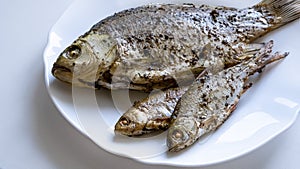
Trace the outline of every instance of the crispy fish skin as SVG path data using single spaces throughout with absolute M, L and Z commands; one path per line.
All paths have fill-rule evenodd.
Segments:
M 179 99 L 185 92 L 188 88 L 188 86 L 182 86 L 184 87 L 172 88 L 168 89 L 165 91 L 160 91 L 153 94 L 143 100 L 134 103 L 134 105 L 123 114 L 118 121 L 115 126 L 115 133 L 130 136 L 137 136 L 155 131 L 162 131 L 168 129 L 170 122 L 170 118 Z
M 238 57 L 234 57 L 248 49 L 245 43 L 249 43 L 268 32 L 296 19 L 300 17 L 299 6 L 299 0 L 265 0 L 251 8 L 239 9 L 224 7 L 212 7 L 205 5 L 200 6 L 191 4 L 175 5 L 170 4 L 156 5 L 148 5 L 127 10 L 118 13 L 101 21 L 92 27 L 90 31 L 81 36 L 72 44 L 63 51 L 53 66 L 52 72 L 55 77 L 65 82 L 78 86 L 96 88 L 105 87 L 111 89 L 127 88 L 131 89 L 149 91 L 153 89 L 165 89 L 177 85 L 177 81 L 192 80 L 205 68 L 205 58 L 202 57 L 202 51 L 204 46 L 210 43 L 215 47 L 215 50 L 227 65 L 233 65 L 239 63 L 241 59 Z
M 150 133 L 156 131 L 162 131 L 166 130 L 170 126 L 171 120 L 171 116 L 174 111 L 176 105 L 178 101 L 187 90 L 191 84 L 186 84 L 182 86 L 175 88 L 170 88 L 164 91 L 157 92 L 138 102 L 137 102 L 121 116 L 115 126 L 115 132 L 123 135 L 132 136 L 138 136 L 144 134 Z M 215 56 L 214 48 L 208 44 L 203 51 L 206 56 L 206 71 L 214 72 L 216 73 L 224 69 L 224 65 L 221 59 Z M 251 57 L 251 58 L 255 57 L 253 51 L 256 51 L 257 46 L 254 48 L 249 48 L 249 53 L 245 53 L 243 54 Z M 263 47 L 266 44 L 259 44 Z
M 167 118 L 170 118 L 170 111 L 165 111 L 161 116 L 162 110 L 166 110 L 163 108 L 156 108 L 159 107 L 166 107 L 167 102 L 160 102 L 165 99 L 165 94 L 174 89 L 170 89 L 162 92 L 167 92 L 164 94 L 156 94 L 144 99 L 136 104 L 127 111 L 124 114 L 118 121 L 115 126 L 115 132 L 121 134 L 131 136 L 139 135 L 159 130 L 165 130 L 170 124 L 170 120 Z M 256 47 L 249 45 L 247 50 L 248 52 L 248 56 L 252 57 L 256 51 L 256 49 L 260 47 L 256 46 Z M 206 56 L 206 63 L 205 67 L 211 66 L 217 62 L 210 60 L 214 58 Z M 210 56 L 214 54 L 209 51 L 205 51 L 205 47 L 202 53 L 209 53 Z M 169 110 L 171 107 L 173 112 L 175 107 L 174 103 L 172 106 L 169 106 Z M 261 3 L 263 6 L 265 2 L 271 4 L 273 3 L 270 1 L 266 1 Z M 182 95 L 177 95 L 175 100 L 178 100 Z M 281 3 L 286 3 L 283 1 L 277 1 L 278 5 Z M 295 14 L 293 17 L 298 17 Z M 296 6 L 294 10 L 297 10 Z M 278 8 L 277 11 L 281 11 Z M 297 3 L 296 1 L 292 3 Z M 178 90 L 177 88 L 174 90 Z M 293 13 L 292 11 L 289 12 Z M 248 40 L 251 41 L 253 40 Z M 184 93 L 179 93 L 182 94 Z
M 197 78 L 185 94 L 181 98 L 178 103 L 172 116 L 173 121 L 169 129 L 167 136 L 167 145 L 170 151 L 179 151 L 191 145 L 203 135 L 206 133 L 216 130 L 231 114 L 235 109 L 243 93 L 251 87 L 252 83 L 246 83 L 247 79 L 256 72 L 260 72 L 268 64 L 281 59 L 287 56 L 287 53 L 282 54 L 276 53 L 274 55 L 270 55 L 273 44 L 271 40 L 261 51 L 257 53 L 257 57 L 248 61 L 224 70 L 216 74 L 213 74 L 208 72 Z
M 191 84 L 187 84 L 180 87 L 172 88 L 152 94 L 141 101 L 135 102 L 133 106 L 126 111 L 119 119 L 115 125 L 115 133 L 130 136 L 137 136 L 157 131 L 162 131 L 167 130 L 171 123 L 171 116 L 174 111 L 176 105 L 178 101 L 187 90 Z M 224 65 L 221 59 L 215 56 L 214 48 L 208 44 L 203 51 L 206 56 L 206 67 L 205 71 L 209 71 L 215 73 L 224 70 Z M 257 52 L 256 49 L 257 45 L 255 48 L 249 48 L 249 52 L 242 54 L 249 57 L 254 58 Z M 261 48 L 265 47 L 265 44 L 261 43 Z M 256 53 L 253 53 L 254 50 Z

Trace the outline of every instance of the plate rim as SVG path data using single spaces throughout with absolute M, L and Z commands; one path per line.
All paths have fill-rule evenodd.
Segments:
M 198 167 L 209 166 L 218 164 L 233 160 L 244 156 L 256 150 L 264 145 L 276 137 L 280 136 L 292 126 L 296 120 L 300 111 L 300 107 L 297 108 L 296 113 L 293 114 L 292 120 L 283 127 L 277 132 L 272 134 L 272 136 L 265 140 L 260 144 L 249 150 L 245 150 L 245 152 L 239 153 L 239 155 L 231 157 L 225 158 L 224 160 L 206 163 L 207 164 L 177 164 L 179 163 L 174 164 L 169 162 L 159 162 L 156 160 L 150 160 L 154 158 L 134 158 L 125 156 L 118 154 L 113 153 L 106 149 L 98 145 L 88 134 L 84 129 L 80 127 L 80 124 L 76 126 L 75 122 L 68 117 L 67 114 L 60 105 L 55 98 L 51 93 L 50 89 L 49 68 L 50 63 L 47 59 L 47 54 L 49 49 L 52 47 L 51 42 L 51 33 L 55 32 L 56 27 L 58 26 L 62 19 L 69 10 L 72 9 L 72 5 L 79 0 L 73 0 L 67 8 L 62 14 L 51 28 L 48 33 L 47 40 L 47 44 L 43 52 L 44 75 L 44 80 L 48 95 L 58 111 L 71 125 L 72 126 L 80 133 L 98 147 L 107 152 L 116 156 L 128 159 L 142 163 L 146 164 L 157 165 L 169 166 L 182 167 Z

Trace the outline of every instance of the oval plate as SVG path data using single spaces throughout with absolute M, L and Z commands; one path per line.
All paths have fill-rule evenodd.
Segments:
M 94 24 L 106 17 L 124 9 L 130 8 L 149 3 L 182 3 L 188 1 L 180 1 L 166 0 L 160 1 L 140 0 L 122 1 L 112 0 L 108 1 L 100 0 L 77 0 L 69 7 L 49 32 L 49 41 L 44 53 L 46 87 L 54 103 L 63 116 L 79 131 L 105 150 L 114 154 L 134 159 L 141 162 L 151 164 L 159 164 L 177 166 L 204 166 L 222 162 L 233 159 L 250 152 L 259 147 L 290 127 L 295 120 L 299 111 L 300 76 L 291 76 L 300 71 L 300 62 L 299 35 L 300 24 L 299 20 L 270 33 L 262 39 L 257 40 L 260 42 L 272 39 L 275 41 L 274 51 L 289 51 L 290 55 L 281 62 L 270 66 L 263 72 L 263 76 L 255 84 L 242 98 L 235 112 L 218 130 L 202 139 L 188 149 L 178 153 L 168 153 L 165 141 L 165 132 L 153 136 L 138 138 L 131 138 L 123 136 L 115 136 L 113 129 L 116 122 L 122 114 L 132 105 L 133 101 L 147 96 L 143 93 L 123 90 L 117 91 L 101 90 L 97 91 L 73 87 L 60 82 L 51 75 L 51 68 L 58 55 L 62 50 L 79 36 L 87 31 Z M 187 2 L 196 4 L 221 5 L 235 7 L 244 7 L 251 6 L 259 1 L 240 1 L 236 0 L 230 1 L 214 0 L 208 1 L 196 0 Z

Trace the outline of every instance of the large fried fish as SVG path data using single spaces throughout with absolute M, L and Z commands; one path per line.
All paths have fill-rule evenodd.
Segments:
M 184 4 L 180 5 L 168 4 L 148 5 L 122 11 L 104 19 L 95 25 L 87 32 L 76 40 L 60 54 L 52 69 L 53 75 L 58 79 L 76 86 L 96 88 L 105 87 L 111 89 L 115 89 L 126 88 L 138 90 L 149 91 L 153 89 L 164 89 L 175 86 L 182 82 L 192 80 L 206 68 L 206 59 L 203 55 L 203 48 L 209 43 L 215 48 L 216 56 L 222 59 L 226 67 L 234 65 L 240 62 L 245 58 L 239 58 L 239 54 L 245 52 L 250 49 L 247 44 L 270 31 L 271 31 L 300 17 L 299 0 L 263 0 L 262 2 L 249 8 L 239 9 L 220 6 L 214 7 L 203 5 Z M 257 48 L 261 47 L 259 44 Z

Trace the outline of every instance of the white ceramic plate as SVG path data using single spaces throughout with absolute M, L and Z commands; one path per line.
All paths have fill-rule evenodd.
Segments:
M 262 77 L 242 98 L 237 109 L 233 114 L 218 130 L 189 148 L 179 153 L 173 154 L 166 152 L 165 136 L 165 132 L 156 136 L 141 138 L 131 138 L 120 136 L 115 136 L 113 131 L 114 125 L 123 112 L 132 105 L 132 100 L 136 100 L 146 95 L 138 92 L 118 91 L 112 92 L 105 90 L 96 91 L 88 89 L 79 89 L 62 83 L 55 79 L 51 74 L 51 68 L 59 53 L 68 45 L 80 35 L 87 31 L 91 26 L 100 20 L 120 10 L 145 4 L 158 2 L 173 3 L 180 3 L 188 1 L 170 0 L 157 1 L 143 0 L 120 1 L 114 0 L 107 1 L 101 0 L 79 0 L 73 2 L 71 5 L 53 27 L 49 35 L 49 41 L 44 53 L 46 86 L 53 101 L 61 113 L 73 126 L 106 151 L 122 156 L 131 158 L 141 162 L 152 164 L 159 164 L 179 166 L 203 166 L 223 162 L 240 156 L 250 152 L 259 147 L 285 130 L 294 122 L 299 110 L 300 77 L 296 75 L 300 70 L 300 50 L 299 46 L 300 32 L 300 24 L 299 20 L 269 34 L 258 41 L 266 41 L 272 39 L 275 41 L 274 51 L 289 51 L 290 55 L 280 63 L 273 65 L 265 70 Z M 191 0 L 187 2 L 192 2 L 200 4 L 204 3 L 214 5 L 223 5 L 237 7 L 244 7 L 252 5 L 258 2 L 254 0 L 241 1 L 235 0 L 230 1 L 220 0 L 211 0 L 206 2 L 201 0 Z

